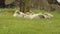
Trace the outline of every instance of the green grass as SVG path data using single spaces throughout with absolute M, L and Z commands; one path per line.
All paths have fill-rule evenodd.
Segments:
M 14 9 L 0 9 L 1 11 L 0 11 L 0 34 L 60 34 L 60 14 L 56 12 L 48 12 L 54 15 L 54 18 L 51 18 L 51 19 L 26 19 L 26 18 L 14 17 L 12 15 L 14 15 L 11 13 L 12 11 L 16 11 Z M 41 12 L 44 13 L 45 11 L 44 10 L 33 10 L 35 13 Z M 9 12 L 10 11 L 10 12 Z

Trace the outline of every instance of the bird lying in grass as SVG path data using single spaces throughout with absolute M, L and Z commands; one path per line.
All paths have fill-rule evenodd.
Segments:
M 48 13 L 43 13 L 45 14 L 40 13 L 34 14 L 28 12 L 26 13 L 21 12 L 19 10 L 15 11 L 15 12 L 13 16 L 18 17 L 31 18 L 29 19 L 38 18 L 52 18 L 54 16 L 52 14 Z

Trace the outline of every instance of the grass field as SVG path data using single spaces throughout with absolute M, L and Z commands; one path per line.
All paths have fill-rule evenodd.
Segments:
M 0 34 L 60 34 L 60 14 L 56 12 L 49 12 L 54 15 L 54 18 L 48 19 L 29 19 L 17 17 L 15 17 L 11 16 L 14 14 L 12 12 L 16 9 L 0 9 Z M 40 10 L 32 10 L 36 13 L 40 12 L 44 13 L 46 11 Z

